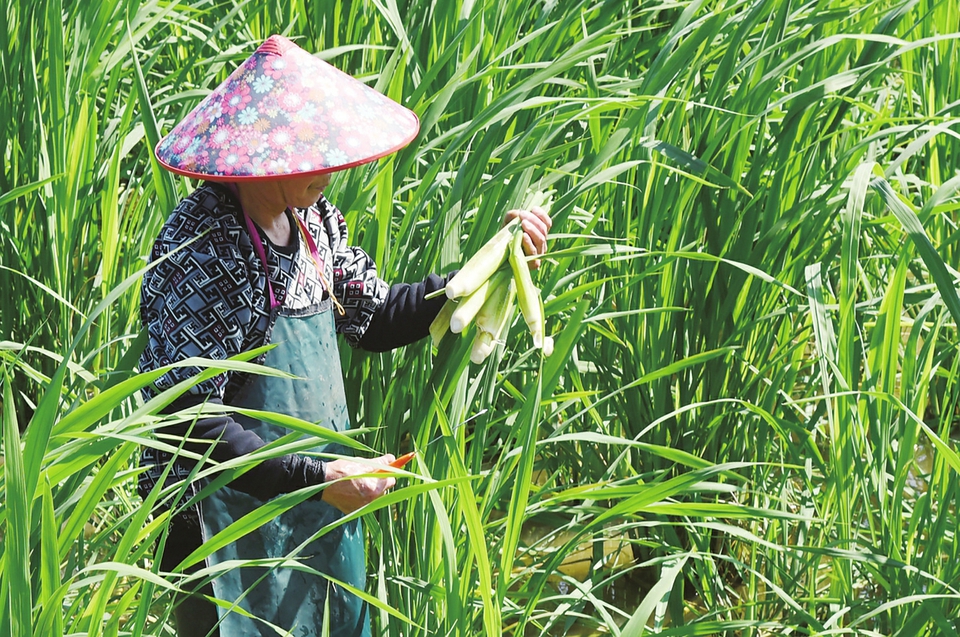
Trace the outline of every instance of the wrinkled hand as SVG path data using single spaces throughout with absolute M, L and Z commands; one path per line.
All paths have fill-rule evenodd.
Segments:
M 378 498 L 395 485 L 395 479 L 386 474 L 381 478 L 371 476 L 346 480 L 334 481 L 351 476 L 373 473 L 376 469 L 367 465 L 344 459 L 340 459 L 325 464 L 325 481 L 333 483 L 323 489 L 321 499 L 344 513 L 351 513 Z M 391 453 L 371 460 L 379 464 L 388 465 L 396 459 Z
M 547 244 L 547 236 L 552 223 L 550 215 L 542 208 L 538 206 L 533 206 L 528 210 L 510 210 L 505 217 L 504 224 L 508 223 L 515 218 L 519 218 L 524 235 L 523 242 L 524 252 L 529 256 L 541 255 L 546 252 Z M 540 258 L 529 261 L 530 269 L 537 269 L 540 265 Z

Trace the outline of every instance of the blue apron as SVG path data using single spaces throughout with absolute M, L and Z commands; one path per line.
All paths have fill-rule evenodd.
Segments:
M 268 353 L 264 365 L 295 374 L 300 380 L 253 376 L 234 405 L 286 414 L 339 431 L 349 429 L 349 424 L 332 309 L 325 302 L 323 307 L 287 314 L 281 309 L 270 339 L 277 346 Z M 237 605 L 255 617 L 263 619 L 297 637 L 319 637 L 323 631 L 324 611 L 328 606 L 330 634 L 335 637 L 370 637 L 366 603 L 324 577 L 288 568 L 242 567 L 229 571 L 213 581 L 215 597 Z M 344 516 L 340 511 L 324 502 L 309 500 L 304 502 L 208 557 L 208 565 L 234 560 L 285 557 L 320 529 Z M 303 564 L 363 591 L 365 587 L 365 559 L 362 527 L 357 519 L 316 539 L 294 558 Z M 225 486 L 201 502 L 205 541 L 263 503 L 259 499 Z M 225 637 L 276 637 L 276 631 L 261 622 L 220 607 L 221 633 Z M 290 432 L 286 428 L 237 415 L 236 420 L 268 443 Z M 344 454 L 343 447 L 317 446 L 314 451 Z

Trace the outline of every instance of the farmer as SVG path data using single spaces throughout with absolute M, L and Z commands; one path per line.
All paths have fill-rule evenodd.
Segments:
M 415 138 L 420 124 L 413 113 L 277 35 L 272 37 L 178 124 L 155 150 L 162 166 L 204 182 L 175 208 L 155 242 L 151 260 L 169 255 L 144 275 L 140 315 L 150 337 L 139 366 L 144 372 L 194 356 L 220 360 L 269 344 L 276 346 L 255 361 L 294 374 L 298 379 L 224 372 L 199 383 L 167 410 L 173 411 L 202 403 L 280 412 L 342 432 L 349 427 L 336 336 L 341 333 L 351 346 L 382 352 L 423 338 L 444 300 L 423 298 L 446 284 L 446 278 L 432 274 L 420 283 L 388 285 L 377 277 L 375 263 L 361 250 L 348 245 L 345 218 L 322 194 L 332 172 L 369 162 L 399 150 Z M 299 636 L 320 635 L 326 618 L 333 636 L 369 635 L 367 609 L 358 597 L 309 568 L 363 591 L 365 579 L 363 536 L 357 520 L 310 540 L 317 531 L 379 497 L 395 484 L 392 476 L 370 477 L 372 467 L 343 458 L 324 463 L 314 455 L 291 454 L 263 461 L 172 520 L 160 568 L 169 572 L 203 542 L 277 495 L 340 479 L 307 500 L 208 557 L 207 566 L 234 560 L 280 558 L 293 553 L 306 568 L 229 568 L 201 592 L 239 605 L 246 613 L 220 610 L 199 595 L 182 599 L 173 612 L 179 636 L 218 634 L 231 637 L 278 634 L 266 622 Z M 233 412 L 164 428 L 173 439 L 188 439 L 185 448 L 223 462 L 249 454 L 290 432 L 282 427 Z M 140 493 L 149 493 L 169 464 L 168 482 L 183 481 L 191 469 L 187 461 L 157 449 L 143 449 Z M 544 253 L 550 218 L 540 209 L 507 213 L 521 218 L 527 254 Z M 160 378 L 147 397 L 196 375 L 197 367 L 176 367 Z M 344 455 L 342 446 L 319 446 L 312 451 Z M 372 461 L 387 464 L 395 459 L 388 453 Z M 190 484 L 188 498 L 199 488 Z

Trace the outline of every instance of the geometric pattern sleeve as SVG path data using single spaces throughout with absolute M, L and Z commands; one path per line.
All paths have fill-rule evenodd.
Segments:
M 374 316 L 387 297 L 389 286 L 378 277 L 375 261 L 363 249 L 348 245 L 347 225 L 342 213 L 322 196 L 317 205 L 332 249 L 333 280 L 332 285 L 337 298 L 344 308 L 345 314 L 335 313 L 336 328 L 352 347 L 358 347 Z
M 175 252 L 146 273 L 141 290 L 141 320 L 148 333 L 148 343 L 141 357 L 140 371 L 147 371 L 194 356 L 222 360 L 241 353 L 251 323 L 254 295 L 249 272 L 237 247 L 237 242 L 229 228 L 203 210 L 204 206 L 188 198 L 178 208 L 165 225 L 154 245 L 152 260 L 156 260 L 195 238 L 191 244 Z M 227 373 L 221 373 L 191 389 L 190 393 L 222 399 L 227 381 Z M 200 371 L 194 367 L 173 368 L 157 381 L 157 388 L 164 390 Z
M 154 368 L 192 357 L 224 360 L 241 352 L 244 339 L 244 327 L 250 324 L 251 312 L 250 307 L 251 287 L 237 261 L 220 259 L 186 248 L 159 264 L 143 287 L 142 320 L 147 329 L 149 339 L 145 354 L 147 368 Z M 170 370 L 155 383 L 161 391 L 198 374 L 199 367 L 179 367 Z M 192 393 L 222 398 L 227 380 L 226 373 L 222 373 L 192 388 Z

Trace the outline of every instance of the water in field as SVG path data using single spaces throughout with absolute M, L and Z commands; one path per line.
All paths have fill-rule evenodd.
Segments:
M 602 538 L 581 537 L 572 548 L 568 545 L 577 538 L 574 531 L 539 523 L 526 523 L 520 539 L 528 549 L 520 559 L 528 565 L 544 562 L 553 552 L 566 549 L 567 554 L 558 569 L 561 574 L 547 578 L 551 590 L 544 595 L 554 595 L 561 599 L 567 596 L 578 610 L 592 619 L 579 619 L 568 628 L 564 623 L 550 631 L 550 635 L 564 635 L 583 636 L 605 634 L 609 631 L 597 628 L 598 614 L 594 604 L 578 602 L 577 587 L 589 588 L 592 573 L 601 572 L 603 578 L 615 578 L 597 593 L 598 601 L 606 605 L 606 612 L 619 626 L 626 622 L 626 617 L 634 612 L 652 583 L 643 583 L 632 568 L 636 561 L 631 540 L 621 532 L 606 532 Z
M 936 450 L 928 440 L 925 439 L 918 442 L 914 450 L 914 466 L 909 472 L 906 481 L 906 486 L 918 494 L 926 492 L 929 488 L 928 479 L 933 469 Z
M 602 539 L 602 562 L 597 560 L 595 546 L 600 541 L 588 537 L 580 539 L 574 550 L 567 545 L 576 537 L 572 530 L 559 530 L 554 526 L 541 523 L 529 523 L 524 526 L 521 538 L 524 545 L 530 548 L 521 559 L 529 565 L 533 560 L 542 561 L 553 551 L 568 550 L 567 555 L 559 568 L 561 575 L 550 577 L 551 594 L 573 596 L 575 592 L 572 582 L 589 583 L 592 569 L 602 569 L 606 576 L 620 574 L 612 583 L 604 586 L 598 598 L 608 606 L 607 612 L 621 628 L 639 606 L 644 596 L 656 580 L 649 578 L 654 574 L 638 571 L 630 540 L 626 535 L 613 533 Z M 908 474 L 906 485 L 914 497 L 929 490 L 929 476 L 933 470 L 936 450 L 928 440 L 922 438 L 914 448 L 914 465 Z M 549 631 L 549 635 L 577 637 L 600 637 L 611 632 L 603 626 L 596 610 L 591 604 L 586 604 L 580 611 L 590 619 L 578 619 L 568 628 L 562 623 Z M 690 600 L 694 607 L 700 606 L 697 600 Z M 527 634 L 539 634 L 529 629 Z M 611 609 L 619 609 L 623 613 L 617 613 Z

